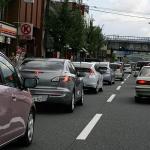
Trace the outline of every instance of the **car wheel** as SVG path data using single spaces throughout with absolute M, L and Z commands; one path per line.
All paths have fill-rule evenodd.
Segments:
M 97 94 L 99 92 L 98 83 L 96 87 L 94 90 L 95 93 Z
M 112 80 L 107 83 L 110 85 L 112 85 Z
M 136 96 L 135 97 L 135 102 L 138 102 L 136 103 L 140 102 L 140 98 Z
M 34 113 L 31 111 L 29 114 L 27 125 L 25 134 L 24 135 L 21 140 L 22 144 L 26 146 L 30 145 L 32 143 L 34 131 L 34 121 L 35 123 L 34 117 Z
M 73 112 L 75 107 L 75 97 L 74 92 L 72 95 L 71 102 L 67 107 L 67 111 L 69 112 Z
M 103 92 L 103 87 L 102 88 L 101 86 L 100 91 Z
M 103 89 L 103 82 L 102 85 L 99 91 L 101 91 L 102 93 Z
M 81 97 L 78 102 L 77 104 L 82 106 L 84 102 L 84 90 L 82 89 Z
M 121 81 L 124 81 L 124 78 L 122 76 Z

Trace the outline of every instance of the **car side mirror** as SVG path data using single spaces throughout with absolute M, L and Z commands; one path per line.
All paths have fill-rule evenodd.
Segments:
M 25 78 L 24 81 L 24 88 L 33 88 L 37 86 L 38 82 L 39 81 L 35 78 Z

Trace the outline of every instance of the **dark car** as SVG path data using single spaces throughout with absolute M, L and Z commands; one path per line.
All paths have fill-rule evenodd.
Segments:
M 137 77 L 139 72 L 143 66 L 148 66 L 150 63 L 150 61 L 138 61 L 135 67 L 134 77 Z
M 27 58 L 29 59 L 25 59 L 23 63 L 21 64 L 20 69 L 22 76 L 26 78 L 27 77 L 37 77 L 38 79 L 38 84 L 35 88 L 31 89 L 30 89 L 33 96 L 34 101 L 37 103 L 56 103 L 65 104 L 68 111 L 72 112 L 74 109 L 75 102 L 81 105 L 83 104 L 83 82 L 81 78 L 77 76 L 77 73 L 74 66 L 71 62 L 70 60 L 64 59 L 52 59 L 54 58 L 48 59 L 42 59 L 34 58 L 36 59 L 31 59 Z
M 23 144 L 28 145 L 32 142 L 34 129 L 35 111 L 35 106 L 32 100 L 32 97 L 29 91 L 25 89 L 30 88 L 36 86 L 37 82 L 36 79 L 25 79 L 23 83 L 21 77 L 17 71 L 11 63 L 8 58 L 1 53 L 0 54 L 0 147 L 4 146 L 5 145 L 18 138 L 21 140 Z

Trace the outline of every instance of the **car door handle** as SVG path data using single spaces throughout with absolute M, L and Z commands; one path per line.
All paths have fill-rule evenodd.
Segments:
M 16 101 L 16 95 L 12 94 L 12 100 L 15 101 Z

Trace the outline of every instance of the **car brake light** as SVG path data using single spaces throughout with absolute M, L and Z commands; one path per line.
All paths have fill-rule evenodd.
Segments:
M 150 85 L 150 81 L 141 80 L 137 80 L 136 83 L 142 85 Z
M 91 69 L 89 69 L 89 76 L 95 75 L 94 71 Z
M 51 80 L 53 82 L 67 82 L 72 80 L 72 78 L 68 76 L 59 76 L 61 77 L 56 77 Z

